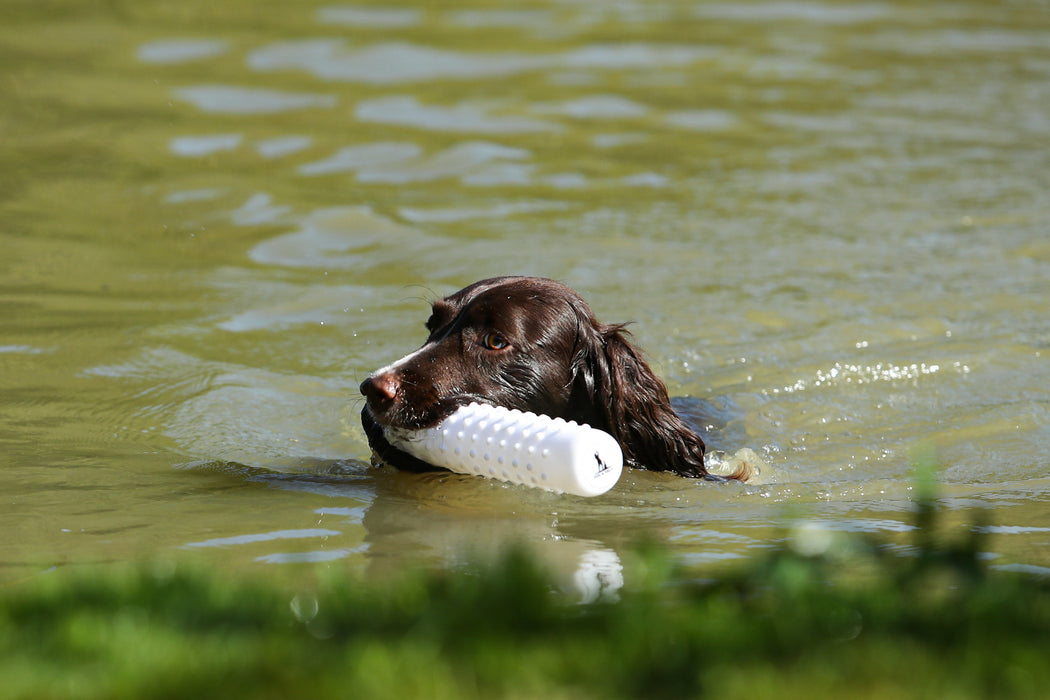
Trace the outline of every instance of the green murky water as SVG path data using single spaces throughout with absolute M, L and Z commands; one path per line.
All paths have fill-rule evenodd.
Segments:
M 61 565 L 191 551 L 237 568 L 322 560 L 354 572 L 395 570 L 410 560 L 453 566 L 463 554 L 525 537 L 582 590 L 616 583 L 622 548 L 642 534 L 668 541 L 686 562 L 710 565 L 767 547 L 789 515 L 818 521 L 826 530 L 873 531 L 890 538 L 908 528 L 911 453 L 932 444 L 941 456 L 944 504 L 965 528 L 971 507 L 988 508 L 994 533 L 988 554 L 995 566 L 1050 572 L 1050 313 L 1050 8 L 1041 2 L 633 2 L 398 3 L 156 2 L 42 3 L 10 0 L 0 8 L 0 314 L 0 579 L 20 578 Z M 558 278 L 580 289 L 604 321 L 635 320 L 634 333 L 685 408 L 704 398 L 726 408 L 729 421 L 715 447 L 756 449 L 770 464 L 756 484 L 719 488 L 657 474 L 629 472 L 610 494 L 589 501 L 463 477 L 418 477 L 368 469 L 356 387 L 365 374 L 419 345 L 428 301 L 487 275 L 522 272 Z

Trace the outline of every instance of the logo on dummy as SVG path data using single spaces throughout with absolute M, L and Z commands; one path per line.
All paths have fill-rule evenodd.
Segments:
M 598 466 L 598 469 L 593 478 L 598 478 L 607 471 L 611 468 L 602 460 L 600 453 L 595 452 L 594 457 Z

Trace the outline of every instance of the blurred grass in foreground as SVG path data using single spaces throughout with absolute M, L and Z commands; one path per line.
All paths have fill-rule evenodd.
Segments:
M 1042 697 L 1050 683 L 1050 586 L 1037 579 L 986 570 L 980 560 L 982 529 L 974 526 L 961 542 L 945 542 L 937 533 L 937 509 L 928 481 L 919 478 L 912 556 L 896 556 L 869 539 L 839 536 L 805 524 L 788 533 L 782 548 L 716 580 L 697 581 L 675 567 L 658 547 L 639 547 L 618 600 L 571 606 L 555 594 L 549 579 L 523 549 L 511 551 L 495 564 L 439 573 L 417 572 L 389 582 L 362 582 L 326 568 L 311 590 L 293 594 L 277 583 L 197 568 L 184 563 L 52 573 L 0 589 L 0 697 L 164 698 L 209 697 L 499 698 L 866 697 Z

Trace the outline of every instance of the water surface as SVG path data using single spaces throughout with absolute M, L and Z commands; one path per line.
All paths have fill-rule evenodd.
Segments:
M 411 562 L 453 567 L 470 551 L 497 551 L 513 540 L 526 539 L 585 596 L 620 585 L 625 548 L 642 536 L 669 542 L 679 559 L 702 568 L 750 555 L 781 539 L 783 525 L 800 518 L 828 531 L 873 532 L 895 543 L 910 529 L 911 466 L 916 450 L 936 449 L 948 524 L 961 533 L 975 508 L 988 509 L 992 565 L 1050 572 L 1050 369 L 1050 242 L 1050 116 L 1050 14 L 1043 3 L 564 2 L 498 4 L 166 3 L 13 3 L 0 26 L 0 443 L 3 453 L 0 577 L 14 580 L 64 565 L 182 554 L 249 569 L 317 561 L 361 574 L 397 570 Z M 727 424 L 712 436 L 717 450 L 755 449 L 769 465 L 755 484 L 719 486 L 631 470 L 611 493 L 589 501 L 459 476 L 413 476 L 373 469 L 358 419 L 360 379 L 421 343 L 428 301 L 483 277 L 507 272 L 557 277 L 580 290 L 604 321 L 626 321 L 686 414 L 720 411 Z

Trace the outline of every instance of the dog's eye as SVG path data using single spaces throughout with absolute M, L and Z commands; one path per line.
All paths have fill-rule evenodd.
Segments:
M 492 350 L 501 350 L 507 348 L 509 344 L 507 340 L 499 333 L 495 331 L 488 331 L 482 338 L 482 345 L 486 348 Z

